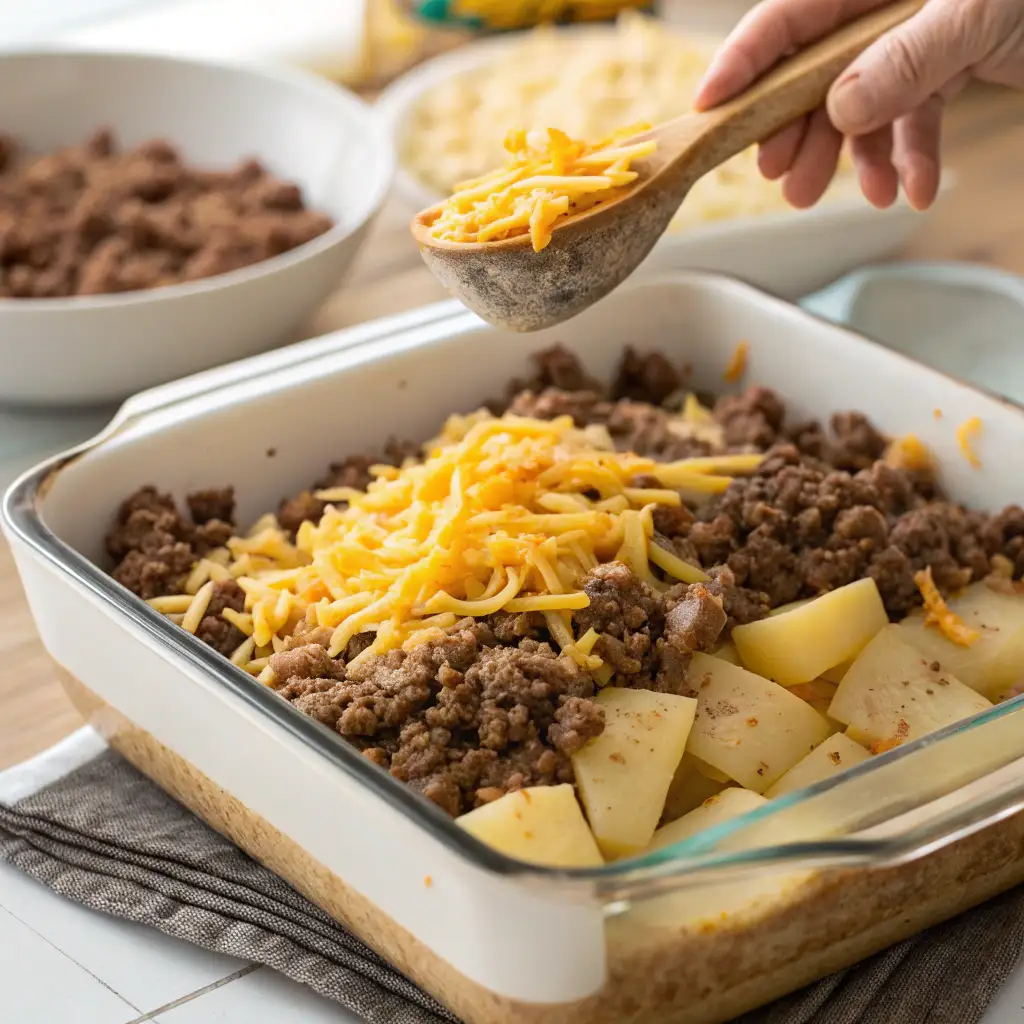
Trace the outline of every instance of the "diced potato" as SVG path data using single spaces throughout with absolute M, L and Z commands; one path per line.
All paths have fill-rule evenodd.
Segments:
M 768 612 L 768 617 L 773 617 L 790 612 L 809 604 L 812 599 L 802 599 L 778 606 Z
M 741 665 L 739 653 L 735 646 L 731 641 L 727 641 L 719 646 L 717 649 L 711 652 L 712 656 L 716 657 L 735 665 Z
M 721 792 L 728 784 L 728 778 L 715 779 L 706 774 L 698 765 L 698 760 L 689 754 L 684 754 L 682 759 L 668 790 L 661 820 L 665 822 L 674 821 L 701 805 L 707 799 Z
M 837 685 L 841 682 L 849 668 L 853 662 L 853 658 L 838 665 L 823 671 L 820 678 L 824 680 Z
M 741 785 L 756 792 L 763 792 L 796 763 L 829 735 L 829 728 L 824 718 L 806 703 L 781 686 L 741 668 L 704 654 L 695 654 L 689 678 L 698 695 L 699 706 L 686 750 L 730 777 Z
M 717 825 L 748 812 L 767 803 L 766 798 L 752 791 L 736 787 L 731 787 L 710 798 L 681 818 L 662 827 L 655 832 L 650 849 L 657 849 L 680 842 Z
M 850 736 L 880 752 L 972 716 L 992 706 L 988 700 L 966 686 L 948 671 L 933 669 L 931 660 L 906 642 L 904 632 L 897 623 L 888 626 L 873 639 L 857 658 L 840 685 L 829 709 L 831 717 L 849 726 Z
M 990 699 L 994 699 L 1011 687 L 1024 675 L 1024 596 L 994 591 L 987 583 L 981 582 L 971 586 L 962 595 L 947 602 L 950 610 L 962 619 L 965 625 L 979 633 L 978 639 L 968 647 L 958 645 L 949 640 L 936 627 L 925 625 L 924 613 L 914 614 L 899 624 L 904 638 L 924 655 L 938 662 L 942 670 L 950 672 L 967 685 Z
M 870 753 L 862 746 L 842 733 L 837 733 L 827 739 L 799 762 L 766 791 L 765 796 L 771 800 L 792 791 L 804 788 L 845 770 L 870 758 Z
M 456 819 L 456 824 L 477 838 L 505 854 L 530 863 L 554 867 L 588 867 L 601 865 L 603 861 L 594 837 L 584 817 L 571 784 L 554 786 L 540 786 L 509 793 Z
M 889 621 L 874 579 L 867 578 L 838 589 L 787 612 L 734 628 L 732 637 L 745 667 L 758 674 L 785 685 L 807 682 L 820 676 L 824 671 L 852 659 Z
M 693 724 L 697 701 L 692 698 L 641 690 L 607 687 L 595 698 L 605 712 L 605 730 L 572 757 L 580 796 L 601 852 L 609 859 L 636 853 L 648 844 L 663 813 L 667 792 L 681 760 Z
M 844 725 L 828 717 L 828 711 L 837 688 L 837 684 L 829 682 L 822 678 L 803 684 L 799 684 L 787 688 L 790 692 L 804 700 L 821 715 L 825 717 L 830 729 L 831 734 L 844 731 Z

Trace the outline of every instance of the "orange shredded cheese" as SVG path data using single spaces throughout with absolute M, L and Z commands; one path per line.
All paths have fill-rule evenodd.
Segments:
M 729 383 L 736 383 L 742 378 L 746 370 L 749 353 L 749 344 L 745 342 L 741 342 L 736 347 L 724 372 L 724 379 Z
M 930 566 L 914 575 L 915 582 L 922 596 L 926 613 L 926 624 L 937 627 L 947 639 L 960 646 L 969 647 L 979 639 L 980 633 L 966 625 L 948 606 L 935 585 Z
M 943 417 L 943 413 L 941 409 L 937 407 L 933 411 L 933 416 L 935 420 L 939 420 Z
M 886 450 L 884 459 L 887 464 L 898 469 L 926 472 L 934 469 L 934 460 L 932 454 L 928 448 L 916 435 L 909 434 L 892 442 Z
M 272 682 L 268 660 L 302 624 L 331 629 L 330 654 L 337 657 L 357 634 L 373 633 L 373 641 L 352 663 L 400 648 L 409 650 L 448 629 L 464 616 L 484 617 L 501 611 L 542 613 L 556 644 L 582 667 L 601 678 L 611 673 L 594 651 L 597 635 L 592 629 L 577 637 L 572 615 L 590 604 L 580 579 L 598 564 L 621 560 L 652 586 L 664 590 L 674 581 L 704 582 L 706 573 L 654 544 L 653 510 L 659 505 L 679 505 L 681 492 L 717 493 L 729 484 L 731 472 L 751 472 L 762 456 L 727 456 L 662 463 L 614 450 L 609 438 L 575 427 L 570 417 L 547 421 L 481 412 L 449 418 L 440 436 L 423 448 L 423 459 L 381 472 L 365 491 L 340 486 L 316 492 L 328 505 L 319 523 L 305 522 L 292 540 L 272 516 L 260 520 L 248 536 L 231 538 L 225 551 L 228 571 L 246 594 L 244 611 L 229 613 L 246 637 L 237 662 L 265 682 Z M 211 579 L 195 594 L 151 601 L 164 614 L 193 615 L 214 587 Z M 649 488 L 635 484 L 642 477 L 652 477 Z
M 897 726 L 896 734 L 889 738 L 872 743 L 869 748 L 873 754 L 880 755 L 901 745 L 905 742 L 909 735 L 909 725 L 905 720 L 901 719 Z
M 971 442 L 983 429 L 982 420 L 978 417 L 972 417 L 960 425 L 957 429 L 956 436 L 960 450 L 971 466 L 976 469 L 981 468 L 981 463 L 980 459 L 972 447 Z
M 494 241 L 529 234 L 534 250 L 540 252 L 550 243 L 557 222 L 615 198 L 638 179 L 639 173 L 631 168 L 634 161 L 651 155 L 656 147 L 655 141 L 625 142 L 650 126 L 640 125 L 625 129 L 594 145 L 572 139 L 554 127 L 540 134 L 516 130 L 507 134 L 504 147 L 510 156 L 503 167 L 481 177 L 459 183 L 430 226 L 431 236 L 441 241 L 466 243 Z

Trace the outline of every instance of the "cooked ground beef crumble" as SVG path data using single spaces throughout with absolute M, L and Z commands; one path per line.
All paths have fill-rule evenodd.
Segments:
M 490 408 L 544 419 L 570 414 L 578 426 L 603 426 L 618 449 L 663 461 L 723 452 L 760 452 L 767 456 L 753 475 L 737 478 L 723 494 L 691 507 L 663 507 L 655 513 L 655 543 L 704 568 L 712 580 L 656 592 L 619 562 L 598 566 L 581 583 L 591 605 L 574 616 L 579 633 L 592 627 L 600 636 L 594 651 L 614 670 L 612 685 L 683 694 L 692 653 L 714 649 L 735 625 L 762 618 L 772 607 L 821 594 L 869 575 L 875 580 L 891 618 L 900 619 L 921 600 L 913 574 L 929 566 L 939 589 L 948 592 L 987 575 L 994 555 L 1008 556 L 1018 577 L 1024 574 L 1024 510 L 1014 505 L 995 515 L 970 511 L 943 498 L 930 475 L 891 467 L 883 459 L 888 441 L 858 412 L 837 413 L 825 429 L 818 423 L 786 424 L 784 405 L 774 393 L 760 386 L 714 400 L 710 424 L 685 428 L 679 414 L 684 376 L 662 356 L 627 351 L 611 389 L 604 389 L 562 348 L 538 356 L 534 377 L 515 384 Z M 454 816 L 525 786 L 574 781 L 570 756 L 605 727 L 593 677 L 557 651 L 539 614 L 498 614 L 483 620 L 464 619 L 437 640 L 348 666 L 372 641 L 372 633 L 356 636 L 337 660 L 326 653 L 331 630 L 302 627 L 270 661 L 279 696 L 343 736 L 371 760 Z M 144 599 L 180 592 L 198 557 L 225 543 L 234 530 L 234 496 L 231 487 L 191 494 L 186 518 L 170 497 L 146 486 L 122 503 L 106 541 L 115 579 Z M 390 442 L 383 454 L 354 455 L 335 465 L 313 488 L 283 502 L 277 518 L 288 532 L 323 515 L 324 505 L 313 492 L 331 486 L 367 487 L 373 463 L 399 464 L 420 452 L 417 444 Z M 227 607 L 242 610 L 245 597 L 236 582 L 220 582 L 196 635 L 227 656 L 245 639 L 220 613 Z

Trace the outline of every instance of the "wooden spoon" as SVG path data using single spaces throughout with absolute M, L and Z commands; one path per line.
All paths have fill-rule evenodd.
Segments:
M 619 145 L 655 138 L 657 152 L 633 165 L 641 176 L 625 195 L 557 224 L 548 247 L 536 253 L 527 234 L 485 243 L 459 243 L 436 240 L 429 229 L 440 213 L 440 204 L 418 214 L 410 226 L 426 263 L 439 281 L 482 318 L 495 325 L 521 332 L 540 330 L 568 320 L 613 290 L 638 267 L 664 232 L 691 188 L 705 174 L 824 103 L 831 85 L 868 46 L 921 9 L 926 0 L 898 0 L 849 24 L 776 66 L 743 94 L 710 111 L 679 117 Z

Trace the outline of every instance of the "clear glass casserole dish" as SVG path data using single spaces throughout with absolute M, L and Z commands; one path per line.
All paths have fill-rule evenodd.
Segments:
M 609 377 L 625 342 L 691 363 L 694 387 L 718 390 L 739 340 L 749 343 L 749 378 L 781 392 L 797 417 L 856 407 L 892 435 L 916 432 L 939 458 L 947 491 L 970 506 L 998 508 L 1019 498 L 1015 454 L 1024 438 L 1024 414 L 1019 409 L 731 280 L 682 274 L 632 284 L 551 335 L 504 335 L 450 304 L 372 324 L 192 378 L 134 399 L 96 440 L 23 476 L 6 495 L 2 516 L 41 636 L 78 707 L 136 766 L 327 910 L 465 1020 L 475 1022 L 723 1021 L 1024 881 L 1024 732 L 1020 697 L 655 854 L 590 870 L 557 871 L 526 866 L 485 847 L 342 741 L 120 588 L 103 572 L 102 535 L 118 499 L 151 481 L 179 496 L 198 487 L 235 482 L 244 523 L 309 481 L 332 457 L 383 443 L 391 435 L 428 437 L 447 414 L 472 410 L 525 369 L 531 354 L 558 341 L 579 354 L 595 375 Z M 958 451 L 955 426 L 975 415 L 984 421 L 978 470 Z

